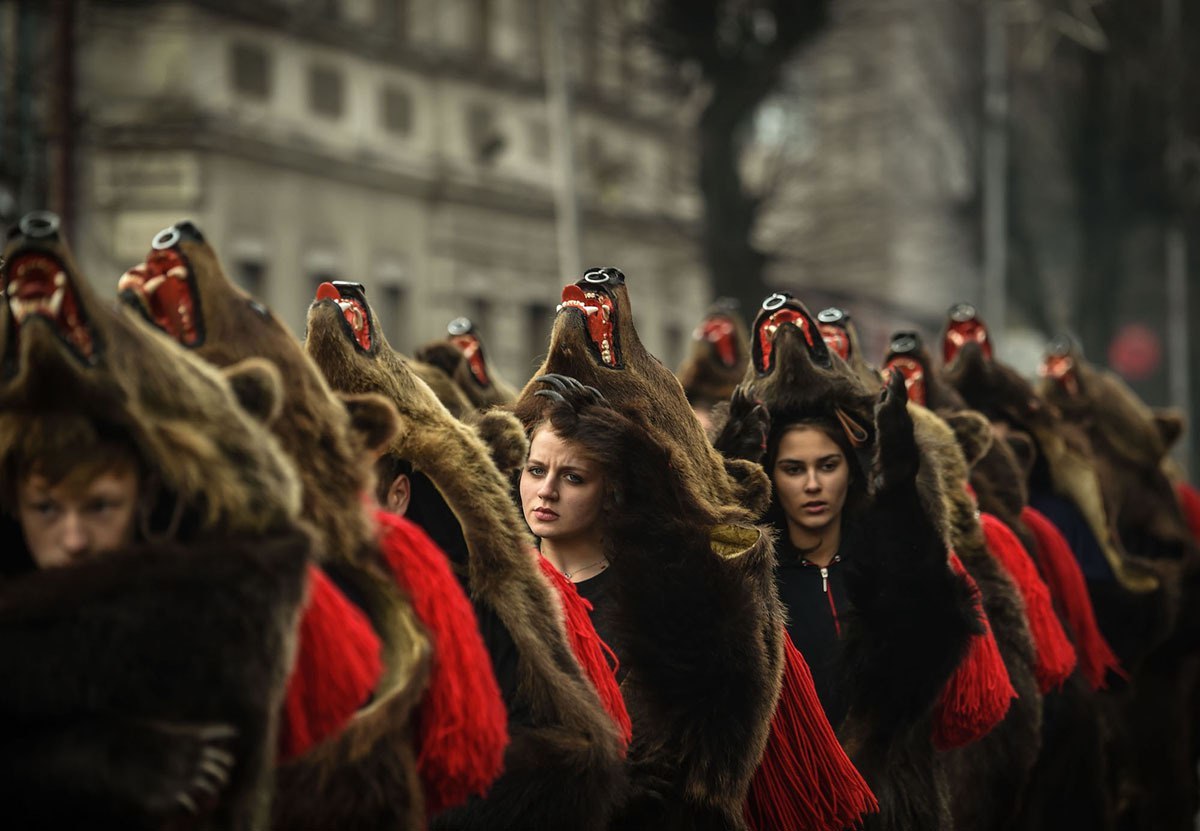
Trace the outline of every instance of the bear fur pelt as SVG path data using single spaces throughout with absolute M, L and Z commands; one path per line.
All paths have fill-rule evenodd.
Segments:
M 286 399 L 270 427 L 297 468 L 302 486 L 302 515 L 313 530 L 316 555 L 328 572 L 339 574 L 343 585 L 356 585 L 358 593 L 379 596 L 365 608 L 386 647 L 384 672 L 369 708 L 359 712 L 341 731 L 317 749 L 289 761 L 277 770 L 274 828 L 307 830 L 317 818 L 334 817 L 343 826 L 419 827 L 424 814 L 411 741 L 413 706 L 426 682 L 430 656 L 428 640 L 382 559 L 372 518 L 360 496 L 371 480 L 363 458 L 368 450 L 389 442 L 398 425 L 390 404 L 380 397 L 356 396 L 344 401 L 337 399 L 296 340 L 267 308 L 235 286 L 224 272 L 215 252 L 192 223 L 182 222 L 157 234 L 146 262 L 125 273 L 118 284 L 119 297 L 153 324 L 211 363 L 224 367 L 254 356 L 270 362 L 286 380 Z M 346 782 L 369 783 L 371 800 L 357 793 L 367 784 L 345 787 Z
M 605 546 L 612 565 L 612 617 L 626 675 L 621 687 L 634 725 L 629 755 L 633 794 L 613 827 L 636 829 L 744 829 L 743 804 L 765 745 L 783 674 L 783 616 L 773 582 L 773 544 L 761 530 L 747 523 L 747 505 L 760 506 L 769 485 L 757 464 L 726 465 L 708 442 L 676 378 L 642 346 L 635 328 L 623 273 L 613 267 L 588 271 L 581 280 L 564 288 L 546 360 L 515 406 L 527 432 L 542 422 L 556 402 L 541 395 L 547 377 L 559 398 L 590 384 L 612 410 L 612 432 L 602 432 L 600 423 L 581 428 L 580 441 L 591 441 L 608 468 L 605 476 L 622 492 L 621 509 L 606 512 Z
M 253 361 L 236 369 L 236 383 L 122 311 L 100 302 L 76 269 L 52 215 L 40 214 L 25 218 L 4 250 L 0 289 L 24 302 L 0 309 L 0 463 L 5 491 L 15 488 L 13 455 L 36 430 L 112 432 L 128 438 L 148 475 L 142 485 L 149 502 L 164 509 L 144 516 L 138 533 L 155 537 L 93 562 L 45 571 L 36 570 L 15 522 L 0 521 L 0 652 L 7 668 L 0 703 L 8 727 L 0 739 L 0 786 L 8 827 L 157 828 L 197 811 L 190 828 L 258 829 L 267 819 L 278 713 L 295 643 L 295 625 L 303 597 L 311 539 L 296 526 L 300 492 L 294 468 L 259 419 L 271 417 L 280 391 L 276 372 Z M 58 291 L 57 307 L 37 305 Z
M 882 395 L 867 388 L 841 358 L 829 350 L 808 310 L 796 299 L 781 292 L 767 299 L 751 330 L 752 363 L 740 388 L 746 400 L 764 402 L 774 424 L 817 415 L 838 420 L 855 440 L 858 466 L 871 484 L 866 504 L 847 506 L 843 521 L 842 550 L 855 552 L 846 562 L 847 589 L 854 609 L 844 616 L 843 671 L 850 697 L 849 716 L 837 727 L 840 740 L 880 801 L 880 813 L 866 820 L 867 829 L 949 829 L 951 821 L 948 788 L 932 744 L 932 710 L 978 626 L 967 584 L 953 573 L 948 563 L 949 510 L 941 479 L 916 435 L 901 380 L 895 378 Z
M 942 489 L 949 505 L 950 543 L 982 593 L 983 605 L 1017 697 L 1011 703 L 1003 721 L 982 738 L 966 746 L 942 753 L 939 759 L 945 769 L 951 797 L 951 807 L 956 831 L 997 831 L 1020 827 L 1016 823 L 1040 749 L 1043 700 L 1035 673 L 1036 657 L 1020 594 L 1007 572 L 988 550 L 976 505 L 966 490 L 969 463 L 977 461 L 986 452 L 991 436 L 987 422 L 980 414 L 959 415 L 951 425 L 921 406 L 910 404 L 919 444 L 942 480 Z M 973 451 L 969 461 L 964 454 L 964 448 Z
M 720 402 L 727 401 L 742 378 L 749 361 L 749 335 L 737 301 L 729 298 L 720 298 L 711 306 L 693 332 L 690 352 L 676 372 L 687 399 L 693 407 L 708 409 Z
M 1044 695 L 1041 748 L 1020 804 L 1005 804 L 998 812 L 979 811 L 977 816 L 1011 819 L 1013 808 L 1021 808 L 1014 827 L 1025 829 L 1054 828 L 1069 820 L 1090 828 L 1111 829 L 1114 817 L 1108 779 L 1105 712 L 1106 708 L 1078 670 L 1060 688 Z M 1032 557 L 1036 551 L 1034 539 L 1020 518 L 1027 501 L 1028 460 L 1021 462 L 1009 441 L 993 441 L 988 424 L 979 425 L 980 414 L 969 409 L 957 391 L 943 380 L 918 332 L 896 332 L 884 360 L 885 370 L 903 375 L 911 399 L 934 410 L 952 426 L 965 456 L 971 458 L 970 481 L 980 509 L 998 517 L 1015 532 Z M 974 811 L 977 800 L 970 797 L 960 810 Z M 1032 454 L 1032 442 L 1018 438 L 1025 449 Z M 1077 760 L 1066 765 L 1064 759 Z
M 498 376 L 488 362 L 482 338 L 471 321 L 466 318 L 457 318 L 449 324 L 447 337 L 427 344 L 414 352 L 416 359 L 439 369 L 452 379 L 474 409 L 483 410 L 510 404 L 516 399 L 517 390 Z M 454 408 L 447 405 L 453 413 Z
M 505 758 L 505 772 L 485 798 L 432 819 L 435 829 L 605 828 L 624 785 L 617 733 L 567 645 L 560 606 L 536 564 L 532 539 L 510 496 L 509 481 L 501 474 L 476 430 L 454 418 L 388 343 L 363 292 L 351 285 L 339 284 L 335 297 L 318 298 L 309 308 L 305 349 L 335 389 L 348 393 L 383 394 L 397 409 L 402 425 L 389 449 L 430 479 L 454 515 L 466 545 L 466 583 L 474 602 L 499 618 L 517 650 L 521 676 L 519 688 L 509 700 L 511 742 Z M 511 434 L 512 416 L 490 413 L 480 417 L 488 433 L 503 440 L 524 464 L 523 445 Z M 357 331 L 349 319 L 362 321 Z

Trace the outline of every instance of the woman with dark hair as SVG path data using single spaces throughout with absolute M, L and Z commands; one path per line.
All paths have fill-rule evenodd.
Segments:
M 774 483 L 772 504 L 766 518 L 779 532 L 776 550 L 778 591 L 787 612 L 789 635 L 810 666 L 819 698 L 831 723 L 837 726 L 845 716 L 848 706 L 837 678 L 838 641 L 841 636 L 841 615 L 849 609 L 842 556 L 842 516 L 866 497 L 865 478 L 849 440 L 840 424 L 818 417 L 783 418 L 770 433 L 764 466 Z

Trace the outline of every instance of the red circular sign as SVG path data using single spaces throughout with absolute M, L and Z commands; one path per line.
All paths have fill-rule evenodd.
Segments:
M 1122 327 L 1113 339 L 1108 350 L 1108 362 L 1111 368 L 1128 380 L 1139 381 L 1147 379 L 1158 370 L 1162 362 L 1162 348 L 1161 339 L 1155 331 L 1146 325 L 1138 323 L 1131 323 Z

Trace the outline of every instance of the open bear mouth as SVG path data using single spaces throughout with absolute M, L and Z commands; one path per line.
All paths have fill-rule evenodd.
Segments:
M 968 303 L 958 303 L 949 310 L 947 327 L 943 340 L 943 361 L 946 366 L 950 366 L 967 343 L 978 343 L 986 359 L 991 360 L 993 355 L 988 329 L 978 315 L 974 306 Z
M 203 344 L 204 332 L 198 295 L 193 274 L 185 256 L 175 247 L 152 251 L 145 262 L 127 271 L 118 282 L 118 293 L 121 298 L 140 310 L 150 322 L 187 347 L 194 348 Z
M 911 357 L 901 355 L 892 357 L 887 361 L 883 369 L 885 383 L 892 373 L 898 372 L 903 378 L 909 400 L 922 406 L 926 404 L 925 368 L 918 360 Z
M 24 326 L 33 318 L 40 318 L 49 322 L 58 337 L 82 363 L 93 364 L 97 356 L 96 335 L 82 308 L 79 297 L 64 264 L 54 256 L 41 252 L 25 252 L 16 254 L 3 271 L 3 288 L 14 330 L 12 336 L 15 340 Z
M 829 351 L 823 340 L 814 334 L 817 326 L 800 303 L 786 294 L 778 293 L 772 295 L 765 301 L 756 321 L 753 348 L 756 371 L 761 375 L 769 374 L 774 364 L 774 341 L 779 332 L 789 325 L 799 330 L 803 336 L 810 358 L 817 364 L 826 368 L 830 367 Z
M 693 339 L 706 341 L 711 345 L 718 360 L 725 369 L 735 369 L 737 365 L 737 359 L 738 347 L 736 339 L 736 328 L 734 322 L 724 315 L 712 315 L 705 319 L 693 334 Z
M 557 308 L 556 312 L 560 313 L 566 310 L 576 310 L 583 315 L 590 341 L 593 351 L 602 363 L 609 368 L 618 368 L 622 366 L 619 345 L 614 300 L 606 290 L 593 288 L 584 289 L 577 284 L 570 284 L 563 289 L 561 303 Z
M 1048 378 L 1056 382 L 1060 389 L 1071 397 L 1079 397 L 1080 391 L 1075 360 L 1070 354 L 1050 354 L 1045 356 L 1039 367 L 1038 373 L 1040 377 Z
M 364 287 L 358 283 L 338 281 L 330 282 L 320 283 L 317 289 L 315 302 L 329 301 L 335 304 L 340 310 L 345 331 L 358 350 L 370 354 L 373 350 L 373 336 Z
M 457 347 L 461 350 L 465 358 L 474 381 L 482 387 L 488 387 L 491 383 L 483 353 L 482 343 L 474 333 L 468 332 L 463 334 L 451 335 L 449 339 Z

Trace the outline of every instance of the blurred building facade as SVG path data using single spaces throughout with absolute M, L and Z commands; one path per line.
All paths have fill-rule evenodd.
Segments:
M 392 345 L 404 351 L 443 334 L 450 318 L 466 314 L 478 324 L 499 371 L 520 384 L 545 348 L 560 288 L 578 277 L 560 273 L 555 232 L 553 140 L 543 55 L 547 21 L 541 0 L 194 0 L 171 2 L 91 0 L 73 3 L 7 3 L 0 36 L 8 44 L 37 27 L 39 50 L 3 66 L 9 92 L 21 87 L 20 73 L 35 68 L 31 96 L 42 111 L 48 183 L 10 187 L 20 201 L 66 209 L 77 258 L 92 280 L 104 287 L 143 258 L 156 231 L 184 217 L 193 219 L 215 245 L 232 277 L 275 309 L 299 334 L 316 285 L 329 278 L 363 281 Z M 627 275 L 640 333 L 648 348 L 674 365 L 710 297 L 695 242 L 698 205 L 687 166 L 688 124 L 679 102 L 657 78 L 652 58 L 624 36 L 637 22 L 637 4 L 614 0 L 574 0 L 566 5 L 563 31 L 573 91 L 574 147 L 585 265 L 618 265 Z M 74 88 L 68 104 L 49 69 L 73 49 Z M 57 146 L 65 146 L 71 166 L 55 162 Z M 63 5 L 74 15 L 64 32 Z

